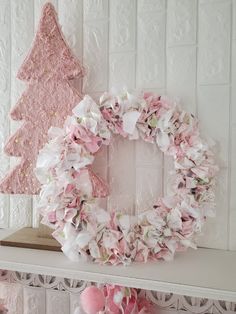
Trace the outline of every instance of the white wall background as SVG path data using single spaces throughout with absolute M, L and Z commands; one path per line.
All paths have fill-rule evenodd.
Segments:
M 215 139 L 217 144 L 217 158 L 221 168 L 217 196 L 217 217 L 207 222 L 204 236 L 198 241 L 201 246 L 236 250 L 236 112 L 236 0 L 79 0 L 54 0 L 64 33 L 75 53 L 88 68 L 88 75 L 84 83 L 84 91 L 96 97 L 112 86 L 138 88 L 165 93 L 180 98 L 184 107 L 198 116 L 204 134 Z M 165 190 L 170 162 L 153 148 L 140 142 L 134 143 L 119 140 L 115 152 L 111 151 L 97 161 L 97 169 L 110 180 L 114 190 L 119 190 L 118 194 L 113 193 L 108 200 L 108 208 L 114 204 L 126 205 L 133 210 L 138 210 L 144 207 L 155 196 Z M 22 91 L 26 88 L 25 84 L 16 79 L 16 73 L 30 47 L 44 1 L 40 0 L 0 0 L 0 141 L 2 148 L 6 138 L 20 126 L 7 118 L 10 107 L 14 106 Z M 35 201 L 32 197 L 0 195 L 0 227 L 29 226 L 38 224 L 34 206 Z M 52 292 L 47 292 L 47 297 L 55 303 L 64 300 L 68 306 L 63 313 L 69 311 L 69 297 L 67 292 Z M 9 167 L 17 161 L 0 154 L 0 176 L 3 177 Z M 24 290 L 24 300 L 33 306 L 30 287 Z M 38 289 L 37 297 L 42 294 L 42 301 L 45 297 L 45 291 Z M 122 159 L 127 161 L 126 166 L 121 163 Z M 41 313 L 39 306 L 34 313 Z M 156 190 L 150 189 L 154 182 Z M 55 313 L 48 308 L 48 313 Z M 125 180 L 123 175 L 129 173 Z M 110 165 L 109 172 L 106 165 Z M 133 205 L 136 198 L 135 208 Z
M 217 140 L 217 158 L 221 168 L 217 197 L 217 217 L 208 221 L 205 234 L 199 241 L 202 246 L 236 250 L 236 162 L 236 20 L 236 0 L 230 0 L 70 0 L 53 0 L 62 28 L 74 52 L 88 68 L 88 75 L 84 82 L 84 91 L 96 97 L 112 86 L 136 88 L 161 92 L 180 98 L 184 107 L 198 116 L 204 134 Z M 136 210 L 143 209 L 165 189 L 168 175 L 169 162 L 151 145 L 118 140 L 116 149 L 97 161 L 97 167 L 105 177 L 109 174 L 112 188 L 120 193 L 113 193 L 108 200 L 108 206 L 125 205 L 132 209 L 136 198 Z M 8 113 L 26 87 L 24 83 L 16 79 L 16 73 L 30 47 L 39 18 L 42 5 L 46 1 L 38 0 L 0 0 L 0 142 L 2 147 L 8 136 L 18 128 L 20 124 L 8 119 Z M 0 195 L 0 227 L 38 224 L 32 197 Z M 9 167 L 14 165 L 17 161 L 0 154 L 0 176 L 2 177 Z M 106 171 L 109 162 L 111 171 Z M 126 160 L 127 164 L 122 164 L 121 160 Z

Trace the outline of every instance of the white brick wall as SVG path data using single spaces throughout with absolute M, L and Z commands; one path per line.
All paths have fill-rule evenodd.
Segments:
M 221 167 L 217 196 L 217 217 L 208 221 L 204 234 L 199 241 L 202 246 L 236 250 L 236 162 L 236 45 L 236 0 L 84 0 L 52 0 L 58 11 L 60 22 L 66 37 L 75 53 L 88 69 L 88 74 L 84 81 L 84 90 L 97 98 L 101 92 L 113 86 L 135 88 L 164 92 L 181 99 L 184 108 L 198 115 L 203 133 L 215 139 L 217 152 L 217 160 Z M 112 193 L 107 202 L 108 208 L 117 204 L 126 206 L 132 210 L 142 210 L 151 198 L 158 195 L 166 188 L 167 171 L 172 165 L 152 146 L 138 142 L 130 142 L 119 139 L 116 143 L 116 147 L 104 152 L 97 161 L 97 170 L 110 180 L 112 189 L 120 193 Z M 25 84 L 16 79 L 16 73 L 31 45 L 44 0 L 0 0 L 0 7 L 0 142 L 2 147 L 6 138 L 18 128 L 19 124 L 7 118 L 10 107 L 14 105 L 21 92 L 26 88 Z M 0 227 L 38 224 L 32 197 L 0 195 Z M 0 154 L 0 177 L 17 161 Z M 26 303 L 30 296 L 30 290 L 24 293 Z M 150 182 L 155 183 L 155 190 L 150 188 Z M 129 173 L 124 181 L 123 175 Z M 123 164 L 121 160 L 126 160 L 127 164 Z
M 83 90 L 96 98 L 104 91 L 113 86 L 119 87 L 140 88 L 167 93 L 173 97 L 180 98 L 184 108 L 198 115 L 203 133 L 215 139 L 217 144 L 217 158 L 221 168 L 217 197 L 217 218 L 209 221 L 205 229 L 205 235 L 200 238 L 200 245 L 211 247 L 236 249 L 236 237 L 234 232 L 236 225 L 236 197 L 234 191 L 236 184 L 236 169 L 234 160 L 236 156 L 236 112 L 234 104 L 236 97 L 236 1 L 229 0 L 114 0 L 54 0 L 63 30 L 75 54 L 82 60 L 88 71 Z M 112 193 L 107 202 L 108 208 L 115 205 L 125 206 L 131 210 L 141 210 L 165 189 L 168 178 L 168 170 L 172 165 L 168 159 L 164 159 L 161 153 L 150 145 L 139 142 L 130 142 L 119 139 L 115 141 L 116 147 L 104 152 L 96 162 L 98 171 L 109 180 L 113 190 L 120 193 Z M 0 94 L 1 98 L 0 115 L 0 136 L 1 148 L 8 135 L 18 128 L 20 124 L 7 118 L 9 110 L 15 103 L 21 93 L 26 87 L 24 83 L 16 79 L 16 73 L 30 47 L 39 18 L 41 8 L 45 0 L 0 0 Z M 12 227 L 18 225 L 37 225 L 38 220 L 35 208 L 35 198 L 27 196 L 14 196 L 0 195 L 0 227 Z M 2 177 L 10 165 L 14 165 L 16 160 L 0 154 L 0 176 Z M 82 82 L 76 82 L 78 89 Z M 126 159 L 127 165 L 121 162 Z

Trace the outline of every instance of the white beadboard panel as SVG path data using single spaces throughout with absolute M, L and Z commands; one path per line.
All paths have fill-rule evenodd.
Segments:
M 39 22 L 39 21 L 41 13 L 42 8 L 44 4 L 48 2 L 52 3 L 55 7 L 57 10 L 58 6 L 58 0 L 31 0 L 31 2 L 34 2 L 34 18 L 35 28 L 36 30 Z
M 109 57 L 109 83 L 110 87 L 116 87 L 117 89 L 121 89 L 125 88 L 129 89 L 133 89 L 135 85 L 135 53 L 131 52 L 127 52 L 123 53 L 111 53 Z
M 0 299 L 1 299 L 5 300 L 7 309 L 9 314 L 24 314 L 23 311 L 23 286 L 19 284 L 5 282 L 1 282 L 0 287 Z
M 155 11 L 151 10 L 152 6 L 151 5 L 150 10 L 145 11 L 138 9 L 137 20 L 137 83 L 137 87 L 142 88 L 161 88 L 165 87 L 165 34 L 166 20 L 165 11 Z
M 26 83 L 19 81 L 16 77 L 17 72 L 30 48 L 32 43 L 34 32 L 34 2 L 30 0 L 15 0 L 11 2 L 11 106 L 14 106 L 20 95 L 26 87 Z M 31 225 L 32 200 L 31 196 L 21 195 L 12 195 L 10 198 L 10 227 Z M 11 120 L 10 127 L 11 134 L 15 133 L 20 126 L 20 122 L 16 122 Z M 20 161 L 15 158 L 10 158 L 10 165 L 12 167 Z
M 110 40 L 110 51 L 115 52 L 135 50 L 135 42 L 136 20 L 136 0 L 115 0 L 110 2 L 110 24 L 109 28 Z
M 9 168 L 9 158 L 3 152 L 4 144 L 9 135 L 9 124 L 8 113 L 10 106 L 10 53 L 9 55 L 10 47 L 11 30 L 10 25 L 10 3 L 8 0 L 4 0 L 0 2 L 0 97 L 1 101 L 0 108 L 0 179 L 2 179 Z M 8 216 L 9 206 L 9 196 L 7 195 L 0 194 L 0 228 L 8 227 L 8 222 L 9 214 Z
M 84 22 L 84 35 L 83 33 L 84 43 L 83 61 L 87 71 L 87 75 L 84 81 L 84 93 L 93 92 L 98 92 L 105 91 L 107 88 L 108 56 L 108 19 L 104 20 L 89 20 Z
M 231 70 L 232 68 L 231 77 L 232 78 L 231 85 L 231 118 L 230 122 L 231 128 L 230 139 L 231 149 L 230 162 L 229 167 L 231 168 L 230 175 L 230 204 L 229 227 L 229 248 L 232 250 L 236 250 L 236 195 L 235 191 L 236 183 L 236 4 L 234 0 L 233 5 L 233 25 L 232 29 L 233 31 L 232 35 L 233 41 L 232 39 Z
M 230 30 L 231 26 L 231 0 L 226 0 L 224 1 L 204 2 L 199 4 L 199 23 L 198 40 L 199 54 L 198 65 L 199 63 L 198 72 L 198 76 L 199 84 L 225 84 L 229 83 L 230 63 L 230 44 L 231 34 Z
M 216 195 L 216 217 L 213 219 L 207 222 L 205 230 L 205 236 L 201 237 L 199 241 L 200 246 L 223 249 L 227 249 L 228 243 L 228 216 L 229 212 L 228 195 L 228 167 L 229 137 L 228 139 L 229 131 L 229 86 L 202 86 L 198 88 L 198 113 L 200 122 L 201 134 L 206 137 L 210 137 L 215 140 L 216 144 L 215 148 L 216 156 L 216 160 L 221 169 L 219 174 Z M 209 124 L 209 117 L 214 116 Z
M 70 308 L 70 296 L 68 292 L 59 291 L 53 290 L 47 290 L 46 293 L 46 314 L 69 314 Z
M 188 45 L 195 44 L 196 40 L 196 28 L 197 6 L 197 0 L 177 0 L 179 1 L 173 0 L 168 0 L 167 15 L 167 45 L 169 46 L 184 45 Z
M 24 310 L 23 313 L 26 314 L 45 314 L 46 312 L 46 290 L 41 288 L 35 287 L 27 287 L 27 286 L 23 288 L 23 306 Z
M 179 47 L 173 47 L 167 49 L 167 93 L 175 99 L 180 101 L 181 107 L 191 113 L 195 114 L 196 110 L 196 50 L 195 46 L 183 46 Z

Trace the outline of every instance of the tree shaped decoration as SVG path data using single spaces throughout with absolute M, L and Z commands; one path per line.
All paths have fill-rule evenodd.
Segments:
M 61 127 L 67 115 L 70 115 L 73 108 L 81 100 L 81 96 L 70 84 L 69 80 L 83 75 L 83 69 L 80 63 L 75 57 L 66 43 L 57 21 L 57 15 L 53 6 L 48 3 L 43 8 L 42 15 L 39 23 L 39 27 L 34 40 L 33 47 L 19 70 L 17 77 L 21 80 L 28 82 L 28 88 L 23 93 L 10 114 L 12 119 L 24 121 L 22 125 L 8 141 L 5 146 L 5 152 L 11 156 L 21 157 L 20 163 L 11 171 L 7 175 L 0 184 L 0 191 L 4 193 L 25 194 L 37 194 L 39 190 L 39 183 L 34 174 L 35 164 L 39 149 L 46 143 L 48 129 L 52 126 Z

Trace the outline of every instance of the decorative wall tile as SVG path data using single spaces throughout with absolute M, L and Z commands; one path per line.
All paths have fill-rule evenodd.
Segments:
M 69 0 L 65 1 L 63 0 L 59 0 L 58 5 L 58 9 L 59 21 L 62 26 L 62 31 L 66 38 L 66 40 L 69 44 L 71 49 L 72 49 L 76 56 L 78 56 L 82 63 L 83 51 L 83 0 Z M 67 13 L 70 12 L 70 14 Z
M 181 105 L 184 109 L 194 114 L 196 110 L 196 48 L 191 46 L 182 46 L 180 47 L 173 47 L 167 49 L 167 91 L 169 96 L 170 94 L 173 98 L 177 99 L 179 98 Z
M 144 88 L 148 88 L 165 87 L 165 13 L 157 11 L 144 11 L 138 10 L 137 23 L 137 87 Z
M 106 19 L 108 14 L 109 1 L 107 0 L 85 0 L 83 1 L 84 13 L 84 18 L 85 20 L 92 19 L 92 20 L 97 19 L 95 20 L 102 19 Z
M 136 0 L 116 0 L 114 1 L 110 1 L 110 24 L 109 28 L 110 40 L 110 51 L 114 52 L 134 50 L 135 48 L 135 41 L 136 33 L 135 35 L 136 27 Z
M 122 89 L 123 88 L 133 89 L 135 85 L 135 54 L 131 52 L 126 52 L 124 53 L 114 53 L 110 54 L 109 61 L 109 81 L 110 87 L 114 87 Z
M 23 292 L 23 299 L 24 314 L 45 314 L 46 312 L 46 298 L 45 289 L 34 287 L 24 287 Z
M 199 49 L 198 70 L 198 78 L 200 84 L 224 84 L 229 83 L 230 61 L 230 43 L 231 35 L 230 31 L 231 17 L 231 1 L 225 0 L 227 1 L 206 2 L 200 3 L 199 10 L 199 40 L 198 45 Z
M 83 60 L 84 64 L 87 68 L 87 75 L 84 80 L 84 88 L 85 92 L 89 92 L 104 91 L 107 89 L 107 84 L 108 62 L 107 58 L 108 54 L 107 50 L 108 48 L 108 30 L 107 28 L 108 22 L 103 20 L 95 20 L 91 21 L 85 21 L 84 26 L 84 51 Z
M 68 292 L 53 290 L 47 290 L 46 293 L 46 314 L 69 314 L 70 308 L 70 297 Z
M 167 42 L 168 46 L 181 45 L 186 45 L 195 44 L 196 38 L 196 26 L 197 4 L 197 0 L 191 0 L 193 1 L 185 0 L 178 0 L 180 1 L 173 0 L 169 0 L 167 10 Z

